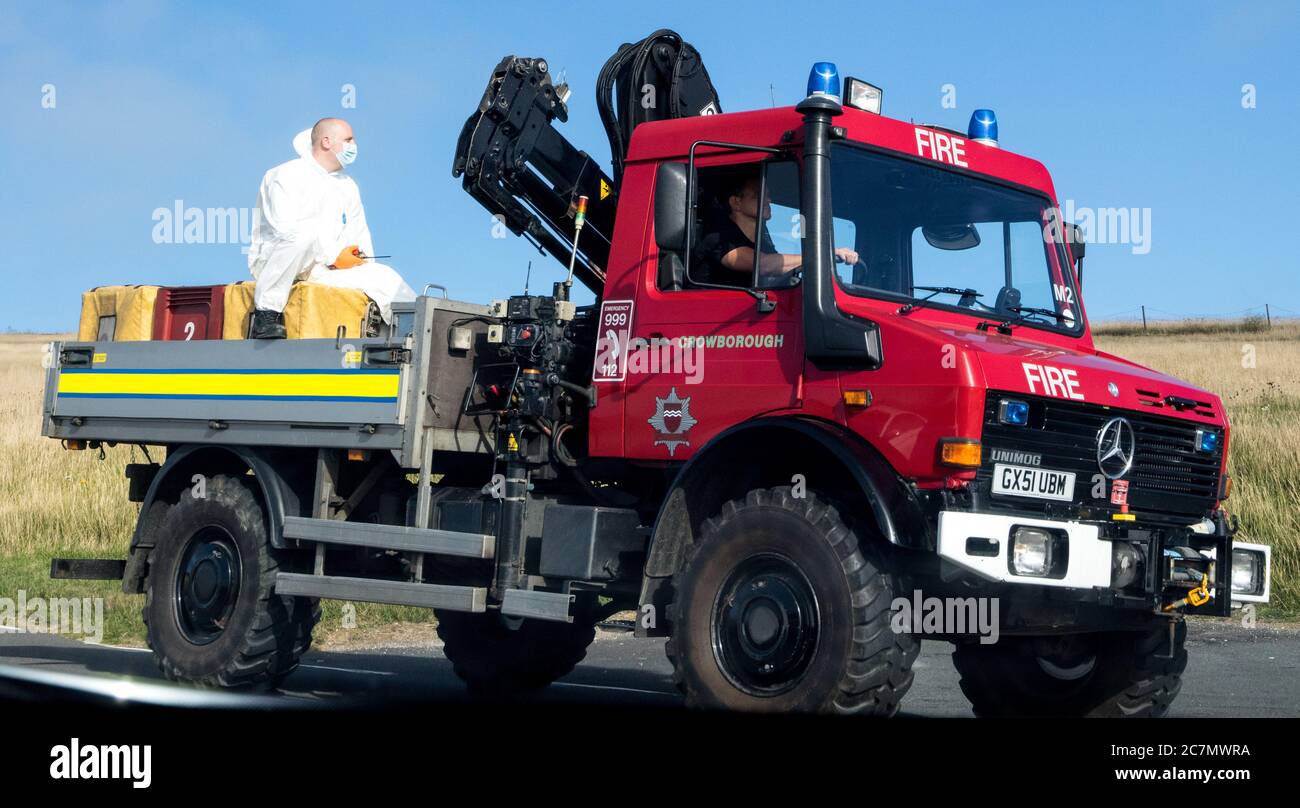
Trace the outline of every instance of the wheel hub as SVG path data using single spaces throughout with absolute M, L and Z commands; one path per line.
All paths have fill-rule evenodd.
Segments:
M 1035 660 L 1040 669 L 1052 678 L 1065 682 L 1081 680 L 1091 674 L 1097 663 L 1096 649 L 1086 636 L 1071 635 L 1035 643 Z
M 816 598 L 807 579 L 793 562 L 781 556 L 765 554 L 745 559 L 731 574 L 721 590 L 713 612 L 712 629 L 715 657 L 723 673 L 740 689 L 753 695 L 773 696 L 791 689 L 807 670 L 817 646 L 819 619 Z
M 216 640 L 224 631 L 237 601 L 240 588 L 240 559 L 234 539 L 223 528 L 212 526 L 198 531 L 189 541 L 181 557 L 176 580 L 175 594 L 177 622 L 182 635 L 193 644 L 204 645 Z

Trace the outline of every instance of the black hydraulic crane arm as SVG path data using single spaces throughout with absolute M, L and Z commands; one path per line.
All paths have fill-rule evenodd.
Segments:
M 466 121 L 458 141 L 452 176 L 463 177 L 463 188 L 517 235 L 523 236 L 567 266 L 573 246 L 575 215 L 578 197 L 588 196 L 586 225 L 582 231 L 574 268 L 575 276 L 598 295 L 602 292 L 613 232 L 617 195 L 613 182 L 587 153 L 577 149 L 553 127 L 554 120 L 567 121 L 567 86 L 553 87 L 545 59 L 507 56 L 495 68 L 477 110 Z

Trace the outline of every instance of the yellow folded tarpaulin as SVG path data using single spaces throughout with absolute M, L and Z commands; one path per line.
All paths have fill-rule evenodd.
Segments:
M 159 286 L 132 286 L 118 285 L 98 287 L 83 293 L 81 315 L 78 332 L 78 341 L 95 341 L 99 334 L 101 317 L 116 317 L 113 341 L 131 341 L 148 340 L 152 338 L 155 305 Z
M 288 339 L 336 338 L 339 326 L 344 326 L 346 338 L 359 338 L 370 302 L 365 293 L 356 289 L 348 289 L 307 282 L 297 282 L 292 287 L 284 313 L 284 318 Z M 254 282 L 244 282 L 226 286 L 224 301 L 223 339 L 244 339 L 247 333 L 249 317 L 253 309 Z

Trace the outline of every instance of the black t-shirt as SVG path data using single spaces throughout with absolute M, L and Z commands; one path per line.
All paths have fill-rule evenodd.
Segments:
M 706 226 L 704 235 L 697 241 L 690 272 L 693 281 L 748 287 L 752 280 L 752 264 L 739 272 L 722 264 L 723 257 L 733 250 L 740 248 L 754 249 L 754 242 L 728 217 L 719 217 L 710 226 Z M 773 254 L 777 251 L 764 228 L 761 237 L 763 254 Z

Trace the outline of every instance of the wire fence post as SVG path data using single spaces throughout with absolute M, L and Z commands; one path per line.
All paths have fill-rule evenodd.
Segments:
M 1147 329 L 1147 320 L 1145 311 L 1145 307 L 1143 304 L 1141 307 L 1141 313 L 1143 325 L 1143 330 L 1146 331 Z
M 1265 304 L 1266 315 L 1266 319 L 1267 327 L 1271 330 L 1271 314 L 1269 304 Z

